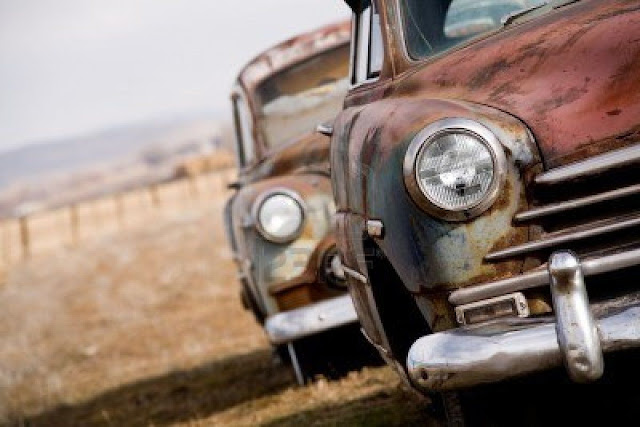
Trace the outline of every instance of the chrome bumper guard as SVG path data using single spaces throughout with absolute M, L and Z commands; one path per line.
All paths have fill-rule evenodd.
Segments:
M 604 368 L 602 353 L 640 347 L 640 304 L 629 305 L 595 320 L 590 308 L 580 262 L 574 254 L 563 250 L 552 255 L 547 265 L 556 320 L 507 320 L 446 331 L 422 337 L 413 344 L 408 354 L 407 365 L 411 379 L 418 386 L 426 390 L 446 390 L 470 387 L 484 383 L 495 382 L 556 367 L 564 363 L 570 377 L 577 382 L 587 382 L 596 380 L 602 376 Z
M 296 309 L 272 315 L 266 319 L 265 328 L 270 342 L 275 345 L 285 344 L 296 340 L 342 326 L 358 322 L 357 316 L 350 294 L 323 301 Z

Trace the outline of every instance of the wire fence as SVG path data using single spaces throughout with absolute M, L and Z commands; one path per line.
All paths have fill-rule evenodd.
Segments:
M 127 192 L 115 194 L 92 200 L 78 203 L 53 210 L 40 212 L 14 219 L 0 220 L 0 275 L 12 265 L 32 256 L 71 247 L 118 232 L 130 230 L 158 217 L 169 217 L 182 214 L 193 208 L 204 205 L 229 193 L 227 186 L 234 178 L 235 171 L 231 168 L 206 174 L 192 176 Z

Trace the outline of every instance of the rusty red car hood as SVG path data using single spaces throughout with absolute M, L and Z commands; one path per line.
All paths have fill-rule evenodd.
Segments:
M 251 181 L 262 180 L 271 177 L 297 173 L 305 173 L 309 172 L 318 173 L 329 175 L 329 148 L 330 142 L 329 138 L 316 132 L 313 132 L 302 136 L 293 143 L 280 147 L 267 155 L 264 161 L 260 163 L 258 167 L 250 173 L 251 177 Z
M 585 0 L 493 35 L 427 63 L 406 77 L 401 77 L 394 90 L 394 96 L 421 96 L 461 99 L 491 106 L 510 113 L 524 121 L 534 134 L 547 167 L 554 167 L 640 141 L 640 1 L 606 1 Z

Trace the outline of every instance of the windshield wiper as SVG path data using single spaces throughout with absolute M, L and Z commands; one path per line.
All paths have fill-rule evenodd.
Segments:
M 511 13 L 501 18 L 501 23 L 503 27 L 505 27 L 511 24 L 519 18 L 530 13 L 546 6 L 550 3 L 546 2 L 542 2 L 542 3 L 520 10 Z
M 549 7 L 549 9 L 557 9 L 575 2 L 580 0 L 551 0 L 549 1 L 544 1 L 536 5 L 534 5 L 528 8 L 517 11 L 505 16 L 501 19 L 501 23 L 503 27 L 510 25 L 520 18 L 530 13 L 538 10 L 542 8 Z

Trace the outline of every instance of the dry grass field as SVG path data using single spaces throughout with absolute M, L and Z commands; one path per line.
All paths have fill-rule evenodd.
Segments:
M 12 425 L 85 425 L 268 425 L 272 426 L 323 425 L 432 425 L 425 403 L 404 389 L 389 368 L 368 368 L 335 382 L 321 380 L 307 387 L 298 387 L 288 368 L 275 363 L 262 331 L 240 304 L 234 270 L 221 227 L 221 201 L 211 208 L 188 211 L 169 219 L 156 220 L 124 235 L 104 237 L 75 249 L 37 256 L 16 265 L 0 278 L 0 423 Z

